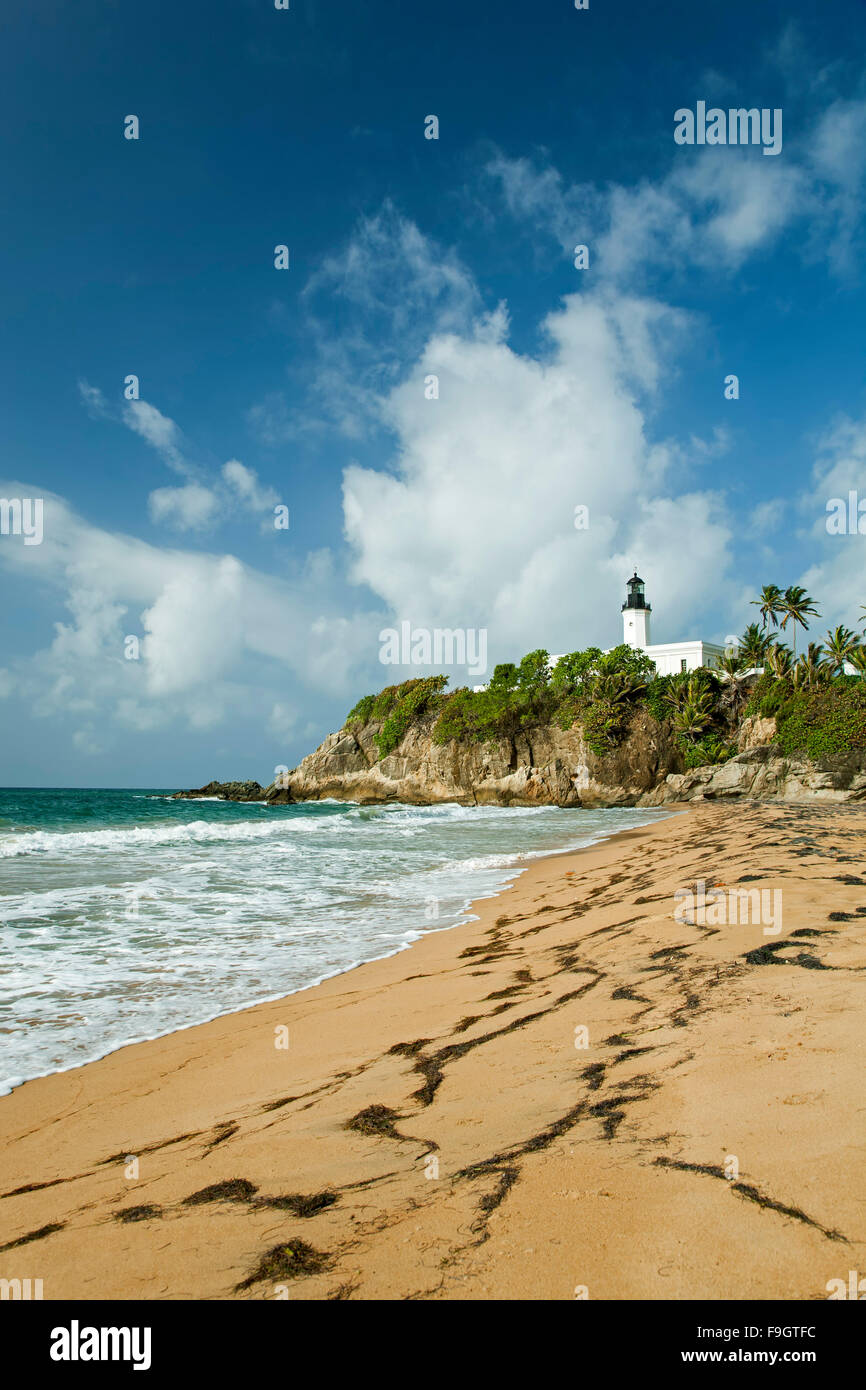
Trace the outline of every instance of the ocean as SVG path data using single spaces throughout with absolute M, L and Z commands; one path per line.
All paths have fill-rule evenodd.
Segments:
M 425 933 L 467 921 L 470 901 L 500 893 L 531 859 L 590 844 L 619 830 L 655 821 L 666 813 L 640 810 L 378 806 L 325 802 L 276 807 L 205 800 L 174 801 L 167 790 L 0 789 L 0 1094 L 30 1078 L 81 1065 L 125 1044 L 156 1036 L 304 988 L 367 961 L 403 950 Z

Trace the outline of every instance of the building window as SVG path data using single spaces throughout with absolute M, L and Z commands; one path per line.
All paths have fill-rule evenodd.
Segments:
M 687 669 L 687 660 L 683 657 L 680 661 L 680 671 L 684 673 Z

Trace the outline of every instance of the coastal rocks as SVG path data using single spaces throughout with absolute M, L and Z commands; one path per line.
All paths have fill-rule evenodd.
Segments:
M 646 713 L 636 714 L 626 740 L 608 757 L 599 757 L 586 747 L 580 726 L 565 730 L 552 725 L 488 743 L 433 743 L 433 720 L 423 718 L 409 729 L 397 749 L 380 761 L 374 738 L 382 726 L 378 723 L 344 729 L 327 737 L 318 749 L 264 793 L 270 803 L 333 798 L 371 804 L 397 801 L 410 804 L 452 803 L 478 805 L 632 806 L 663 784 L 667 773 L 682 769 L 682 759 L 674 741 Z
M 777 745 L 765 745 L 752 748 L 717 766 L 696 768 L 685 773 L 668 775 L 663 784 L 637 804 L 659 806 L 670 802 L 731 799 L 739 797 L 764 800 L 850 802 L 866 800 L 866 757 L 861 751 L 835 755 L 813 762 L 803 757 L 783 755 Z
M 366 804 L 400 803 L 418 805 L 445 803 L 488 806 L 653 807 L 693 800 L 745 799 L 838 802 L 866 800 L 866 752 L 857 750 L 812 761 L 805 756 L 785 755 L 775 742 L 776 721 L 754 716 L 744 721 L 739 741 L 741 751 L 724 763 L 685 770 L 681 750 L 666 724 L 660 724 L 645 710 L 636 710 L 624 739 L 608 756 L 597 755 L 587 746 L 578 723 L 566 730 L 552 724 L 486 743 L 452 741 L 439 746 L 432 738 L 435 716 L 418 719 L 389 756 L 379 759 L 375 738 L 382 723 L 357 724 L 328 735 L 319 748 L 265 790 L 256 782 L 211 783 L 199 790 L 176 793 L 177 798 L 215 797 L 239 801 L 266 801 L 271 805 L 329 799 Z
M 217 798 L 223 800 L 243 802 L 265 801 L 265 791 L 257 781 L 232 782 L 224 783 L 212 781 L 203 788 L 176 792 L 171 799 Z
M 775 741 L 777 730 L 777 723 L 774 717 L 765 718 L 758 715 L 747 716 L 743 722 L 740 729 L 737 742 L 738 752 L 742 753 L 758 746 L 769 745 Z
M 579 724 L 564 730 L 553 724 L 488 743 L 457 742 L 435 745 L 432 736 L 435 719 L 423 717 L 411 726 L 396 749 L 380 761 L 375 740 L 382 723 L 356 724 L 329 735 L 315 751 L 262 794 L 270 804 L 329 799 L 375 804 L 394 802 L 419 805 L 449 802 L 466 805 L 513 806 L 551 805 L 592 808 L 663 806 L 674 802 L 739 798 L 796 801 L 866 801 L 866 754 L 857 751 L 813 761 L 803 756 L 786 756 L 774 740 L 776 721 L 754 716 L 743 722 L 737 755 L 721 764 L 686 770 L 676 738 L 644 709 L 633 715 L 626 737 L 609 755 L 599 756 L 587 747 Z

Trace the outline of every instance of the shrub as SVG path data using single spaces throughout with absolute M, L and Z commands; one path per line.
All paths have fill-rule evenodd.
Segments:
M 727 742 L 717 735 L 710 734 L 688 745 L 684 750 L 684 760 L 686 769 L 726 762 L 736 751 L 736 745 Z
M 370 721 L 376 698 L 374 695 L 365 695 L 359 700 L 346 717 L 343 727 L 346 728 L 354 724 L 364 725 Z
M 380 731 L 374 735 L 380 758 L 384 758 L 398 746 L 410 726 L 441 693 L 449 678 L 441 674 L 425 678 L 410 680 L 395 688 L 394 695 L 388 706 L 389 711 Z
M 756 682 L 744 710 L 744 716 L 772 717 L 778 715 L 784 704 L 789 701 L 794 693 L 793 687 L 788 678 L 777 679 L 769 672 L 765 671 Z
M 777 739 L 786 754 L 804 753 L 812 759 L 866 747 L 866 689 L 854 678 L 843 677 L 813 691 L 792 691 L 780 706 L 777 715 Z
M 625 734 L 633 709 L 643 704 L 657 722 L 674 732 L 688 768 L 722 762 L 735 753 L 730 734 L 737 726 L 737 709 L 717 675 L 704 669 L 665 677 L 652 674 L 652 666 L 645 654 L 622 644 L 605 655 L 597 647 L 565 655 L 550 672 L 548 652 L 538 648 L 516 663 L 497 664 L 487 688 L 476 692 L 465 687 L 445 695 L 446 675 L 410 680 L 359 700 L 347 717 L 345 725 L 381 723 L 374 738 L 380 757 L 387 757 L 399 744 L 412 724 L 425 713 L 436 715 L 432 741 L 440 745 L 452 740 L 479 741 L 513 738 L 534 727 L 555 724 L 566 731 L 579 721 L 588 748 L 600 757 L 609 754 Z M 842 675 L 809 691 L 767 671 L 755 684 L 743 713 L 776 716 L 779 742 L 786 753 L 802 752 L 813 758 L 866 746 L 866 681 Z
M 672 678 L 668 676 L 657 676 L 650 680 L 642 701 L 659 724 L 663 723 L 671 715 L 671 707 L 667 698 L 671 687 Z
M 598 665 L 603 655 L 602 650 L 594 646 L 582 651 L 577 651 L 563 655 L 553 669 L 551 676 L 551 688 L 558 697 L 566 697 L 580 691 L 590 676 L 598 673 Z
M 556 703 L 551 684 L 548 653 L 541 648 L 523 657 L 519 665 L 504 663 L 496 666 L 492 677 L 486 689 L 477 691 L 461 688 L 445 699 L 433 736 L 435 743 L 442 744 L 452 739 L 480 741 L 511 737 L 532 726 L 550 721 Z
M 598 756 L 604 756 L 614 749 L 627 723 L 627 710 L 621 705 L 605 700 L 597 700 L 589 704 L 581 716 L 585 744 Z

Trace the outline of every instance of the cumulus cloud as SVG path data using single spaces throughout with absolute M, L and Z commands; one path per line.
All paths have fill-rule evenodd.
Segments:
M 393 612 L 418 626 L 487 627 L 495 650 L 510 656 L 541 640 L 552 650 L 618 639 L 614 601 L 634 563 L 653 573 L 670 639 L 697 619 L 705 593 L 699 574 L 713 575 L 714 597 L 723 595 L 731 534 L 722 499 L 712 494 L 671 495 L 668 476 L 683 451 L 648 437 L 644 402 L 658 387 L 663 352 L 690 332 L 687 317 L 654 301 L 605 293 L 572 297 L 544 322 L 546 350 L 540 359 L 521 355 L 508 346 L 506 319 L 491 333 L 489 319 L 480 335 L 439 334 L 430 340 L 412 377 L 391 392 L 382 409 L 398 440 L 396 472 L 352 466 L 344 473 L 344 521 L 353 557 L 353 577 L 378 593 Z M 439 376 L 440 399 L 428 402 L 418 384 L 428 372 Z M 589 507 L 589 529 L 574 530 L 575 505 Z
M 181 431 L 176 422 L 145 400 L 126 402 L 120 415 L 113 415 L 99 389 L 82 380 L 78 384 L 80 395 L 92 418 L 118 419 L 151 446 L 172 469 L 188 480 L 183 486 L 155 488 L 148 496 L 148 512 L 152 523 L 177 531 L 206 531 L 236 514 L 239 507 L 249 513 L 262 512 L 274 507 L 280 499 L 274 490 L 260 481 L 256 472 L 237 459 L 228 460 L 215 478 L 209 480 L 201 467 L 188 461 Z
M 156 524 L 165 524 L 176 531 L 205 531 L 237 514 L 238 508 L 250 513 L 259 513 L 271 510 L 278 503 L 278 495 L 271 487 L 261 484 L 255 471 L 234 458 L 223 466 L 219 478 L 211 488 L 193 482 L 178 488 L 162 488 L 154 490 L 149 496 L 148 505 L 151 520 Z
M 312 691 L 350 695 L 354 691 L 353 675 L 371 657 L 382 614 L 360 612 L 349 622 L 342 616 L 337 585 L 323 556 L 294 576 L 276 578 L 243 564 L 235 557 L 154 546 L 128 535 L 110 533 L 85 521 L 61 498 L 41 489 L 45 502 L 45 537 L 41 547 L 0 547 L 0 564 L 37 584 L 65 607 L 67 617 L 55 623 L 53 641 L 30 656 L 9 661 L 2 685 L 22 693 L 37 717 L 79 716 L 79 751 L 93 751 L 112 725 L 144 732 L 179 720 L 195 728 L 209 728 L 238 712 L 260 710 L 263 724 L 279 705 L 283 732 L 287 726 L 286 686 L 303 699 Z M 126 637 L 140 638 L 140 659 L 126 659 Z M 21 483 L 3 482 L 2 490 L 13 496 L 23 492 Z
M 858 501 L 866 501 L 866 417 L 856 419 L 845 418 L 836 421 L 818 442 L 811 483 L 798 497 L 798 509 L 803 525 L 803 538 L 817 557 L 797 580 L 819 601 L 822 617 L 813 623 L 821 632 L 840 623 L 859 630 L 864 622 L 861 609 L 866 602 L 863 579 L 866 568 L 866 535 L 858 531 L 834 536 L 827 532 L 827 504 L 832 499 L 843 499 L 847 505 L 849 492 L 855 491 Z

